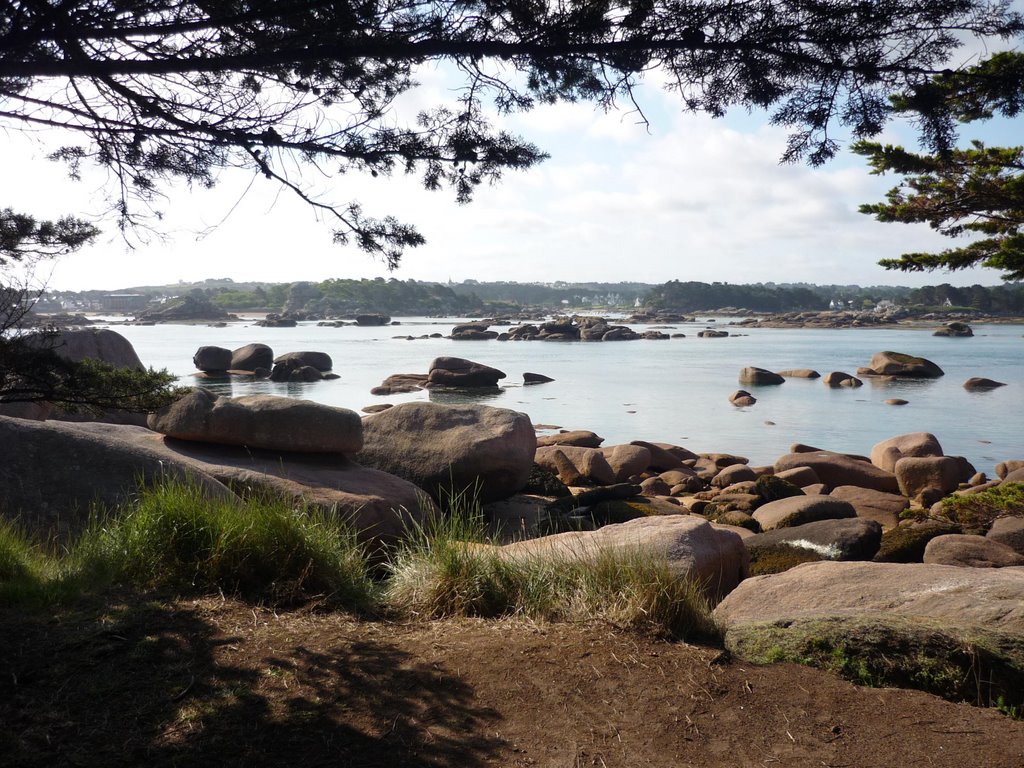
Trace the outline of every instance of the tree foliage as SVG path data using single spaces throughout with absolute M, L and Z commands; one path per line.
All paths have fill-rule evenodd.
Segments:
M 951 146 L 955 134 L 952 119 L 968 122 L 997 116 L 1016 117 L 1024 106 L 1024 53 L 1003 52 L 964 72 L 940 75 L 911 93 L 895 96 L 892 103 L 898 111 L 912 111 L 923 103 L 942 102 L 949 106 L 944 120 L 924 121 L 923 126 L 938 148 L 932 153 L 909 152 L 902 147 L 862 141 L 854 145 L 853 150 L 867 158 L 874 174 L 891 172 L 904 176 L 899 185 L 888 192 L 886 202 L 859 206 L 861 211 L 883 222 L 923 223 L 951 238 L 974 233 L 980 236 L 962 246 L 935 253 L 908 253 L 879 262 L 888 269 L 919 271 L 939 269 L 956 270 L 980 265 L 1003 271 L 1004 280 L 1024 280 L 1024 151 L 1024 147 L 989 147 L 975 140 L 967 147 Z
M 505 170 L 528 168 L 545 157 L 539 148 L 494 126 L 487 115 L 563 100 L 591 100 L 605 107 L 631 102 L 638 79 L 656 69 L 686 109 L 720 116 L 733 106 L 768 109 L 772 122 L 793 128 L 785 158 L 821 163 L 838 151 L 833 131 L 840 124 L 862 139 L 877 134 L 889 116 L 888 93 L 911 92 L 927 83 L 968 35 L 1009 37 L 1024 27 L 1006 0 L 746 0 L 259 0 L 111 0 L 71 1 L 24 0 L 0 5 L 0 124 L 11 127 L 58 129 L 77 138 L 54 154 L 76 173 L 87 160 L 112 170 L 116 183 L 111 205 L 122 228 L 141 223 L 168 181 L 178 179 L 209 188 L 224 168 L 244 168 L 282 184 L 336 223 L 335 241 L 354 243 L 396 265 L 404 249 L 424 242 L 419 231 L 391 217 L 368 217 L 359 204 L 319 197 L 302 175 L 312 165 L 331 178 L 349 172 L 418 174 L 427 189 L 450 188 L 459 202 L 468 201 L 477 185 L 497 181 Z M 414 85 L 418 69 L 440 64 L 461 77 L 456 101 L 426 107 L 409 121 L 397 114 L 397 103 Z M 942 100 L 924 105 L 929 122 L 942 121 Z
M 741 285 L 717 282 L 710 284 L 693 281 L 681 282 L 674 279 L 652 290 L 645 299 L 645 304 L 652 309 L 668 309 L 685 312 L 702 311 L 731 307 L 759 311 L 821 310 L 828 308 L 829 298 L 819 294 L 809 286 L 793 286 L 787 287 L 768 284 L 749 284 Z
M 73 360 L 61 353 L 61 343 L 58 329 L 46 325 L 26 332 L 26 318 L 35 297 L 29 290 L 9 287 L 0 288 L 0 403 L 48 403 L 70 412 L 85 411 L 97 413 L 105 409 L 116 409 L 135 412 L 151 411 L 171 401 L 178 394 L 174 384 L 177 378 L 166 371 L 138 370 L 117 367 L 93 360 Z
M 55 221 L 39 221 L 29 214 L 19 213 L 10 208 L 0 209 L 0 265 L 33 257 L 52 257 L 69 253 L 91 242 L 99 233 L 98 227 L 88 222 L 68 215 Z

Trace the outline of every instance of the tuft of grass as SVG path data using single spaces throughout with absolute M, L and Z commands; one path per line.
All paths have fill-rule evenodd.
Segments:
M 538 553 L 509 555 L 484 540 L 482 520 L 473 505 L 449 508 L 448 514 L 415 529 L 391 560 L 384 601 L 400 615 L 422 618 L 526 616 L 536 620 L 604 620 L 622 628 L 638 629 L 678 639 L 718 636 L 710 605 L 699 586 L 672 573 L 666 556 L 658 557 L 648 551 L 592 550 L 575 557 Z
M 289 603 L 316 598 L 357 612 L 371 609 L 376 587 L 368 576 L 367 558 L 353 531 L 341 521 L 321 511 L 293 507 L 288 501 L 264 497 L 248 499 L 243 503 L 209 499 L 196 485 L 170 480 L 141 492 L 138 501 L 115 515 L 97 516 L 67 556 L 62 581 L 85 589 L 114 585 L 143 589 L 161 588 L 234 594 L 244 598 L 275 603 Z
M 52 585 L 58 570 L 57 561 L 13 523 L 0 517 L 0 604 L 27 605 L 48 603 Z

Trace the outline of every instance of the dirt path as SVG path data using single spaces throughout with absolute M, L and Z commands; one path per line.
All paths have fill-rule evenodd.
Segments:
M 916 692 L 859 688 L 825 673 L 789 664 L 762 668 L 721 660 L 717 650 L 663 642 L 592 625 L 534 625 L 523 622 L 456 621 L 409 625 L 356 621 L 336 614 L 275 613 L 231 601 L 205 600 L 137 603 L 32 617 L 0 612 L 0 764 L 7 766 L 221 765 L 230 766 L 600 766 L 931 766 L 1009 768 L 1024 767 L 1024 722 Z

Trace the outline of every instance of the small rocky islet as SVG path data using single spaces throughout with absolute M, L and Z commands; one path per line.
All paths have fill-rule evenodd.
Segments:
M 610 447 L 590 430 L 536 430 L 527 414 L 486 406 L 408 402 L 368 416 L 307 401 L 269 396 L 219 397 L 200 388 L 149 418 L 147 426 L 0 417 L 2 507 L 40 534 L 61 536 L 82 525 L 93 501 L 115 506 L 143 481 L 186 476 L 214 495 L 233 496 L 238 488 L 263 488 L 349 517 L 369 544 L 397 539 L 436 510 L 446 491 L 473 488 L 479 495 L 499 549 L 510 557 L 523 555 L 587 557 L 606 547 L 640 547 L 667 554 L 674 573 L 696 580 L 711 601 L 731 653 L 754 660 L 787 658 L 823 632 L 881 632 L 981 648 L 973 662 L 988 670 L 989 700 L 1024 687 L 1024 507 L 1011 507 L 981 519 L 959 519 L 948 511 L 948 502 L 1024 483 L 1024 458 L 1006 457 L 989 477 L 961 457 L 945 455 L 936 436 L 926 432 L 893 436 L 859 456 L 796 443 L 770 465 L 752 466 L 745 457 L 638 440 Z M 197 350 L 195 365 L 217 371 L 331 370 L 331 361 L 309 351 L 275 357 L 263 344 L 230 351 Z M 419 386 L 494 386 L 504 373 L 460 358 L 437 358 Z M 858 375 L 943 375 L 931 361 L 886 351 L 875 356 Z M 739 378 L 769 386 L 779 383 L 751 366 Z M 800 371 L 784 373 L 811 378 L 814 371 Z

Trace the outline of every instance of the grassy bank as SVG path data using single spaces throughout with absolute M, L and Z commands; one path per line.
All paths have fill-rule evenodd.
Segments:
M 168 482 L 141 492 L 136 502 L 121 510 L 96 514 L 85 532 L 68 548 L 57 551 L 30 540 L 9 522 L 0 526 L 0 604 L 42 607 L 113 589 L 179 594 L 222 594 L 276 607 L 313 603 L 366 616 L 414 618 L 526 616 L 538 620 L 596 620 L 676 638 L 715 635 L 710 606 L 695 586 L 670 574 L 667 559 L 640 552 L 621 554 L 603 553 L 585 563 L 558 557 L 503 558 L 486 540 L 481 509 L 468 495 L 446 500 L 446 514 L 410 531 L 405 543 L 390 552 L 384 564 L 371 561 L 352 529 L 337 517 L 268 497 L 249 498 L 240 503 L 206 498 L 198 488 L 178 482 Z
M 33 541 L 11 524 L 0 520 L 0 606 L 26 613 L 45 610 L 64 615 L 94 604 L 135 603 L 216 594 L 270 607 L 312 607 L 374 619 L 426 620 L 465 617 L 522 617 L 541 622 L 600 622 L 665 638 L 707 640 L 720 647 L 722 639 L 707 600 L 695 585 L 672 575 L 667 559 L 644 551 L 590 551 L 569 557 L 535 552 L 512 555 L 487 541 L 482 510 L 467 497 L 448 500 L 445 513 L 411 529 L 402 544 L 389 551 L 384 561 L 369 556 L 351 528 L 335 516 L 263 496 L 236 502 L 207 499 L 197 487 L 171 482 L 142 491 L 133 504 L 106 514 L 97 513 L 83 535 L 62 550 Z M 912 687 L 954 700 L 999 707 L 1010 716 L 1021 717 L 1024 649 L 1019 639 L 988 633 L 961 635 L 895 622 L 824 623 L 758 626 L 726 637 L 726 648 L 738 658 L 759 663 L 792 662 L 829 670 L 863 685 Z

